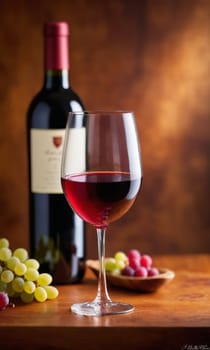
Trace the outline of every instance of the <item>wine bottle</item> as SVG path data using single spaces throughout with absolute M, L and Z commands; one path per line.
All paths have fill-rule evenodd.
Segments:
M 40 264 L 40 271 L 52 273 L 54 284 L 65 284 L 78 282 L 82 280 L 85 270 L 85 224 L 70 208 L 63 194 L 60 177 L 61 159 L 67 117 L 70 111 L 83 111 L 84 107 L 82 101 L 75 92 L 71 89 L 69 81 L 69 28 L 67 22 L 47 22 L 44 27 L 44 66 L 45 74 L 43 87 L 32 100 L 28 109 L 27 118 L 27 124 L 29 163 L 29 212 L 30 246 L 31 256 L 39 260 Z

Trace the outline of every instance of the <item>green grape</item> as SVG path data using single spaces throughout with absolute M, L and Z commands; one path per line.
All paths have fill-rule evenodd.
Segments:
M 5 247 L 1 247 L 3 248 L 0 248 L 0 260 L 4 262 L 5 262 L 11 257 L 12 253 L 12 252 L 9 248 Z
M 34 296 L 33 292 L 32 294 L 27 293 L 24 291 L 22 292 L 21 292 L 20 296 L 21 300 L 25 303 L 30 303 L 34 300 Z
M 8 239 L 4 238 L 1 238 L 0 241 L 0 248 L 5 248 L 3 247 L 8 248 L 9 248 L 9 243 Z
M 3 268 L 0 264 L 0 275 L 3 270 Z
M 109 272 L 113 272 L 111 271 L 114 270 L 116 267 L 116 260 L 113 258 L 106 258 L 105 261 L 105 270 Z
M 27 268 L 29 269 L 25 268 L 27 269 L 24 275 L 25 279 L 29 281 L 35 281 L 37 280 L 39 276 L 39 272 L 36 269 L 32 268 Z
M 126 265 L 127 265 L 125 261 L 121 260 L 116 260 L 116 268 L 120 270 L 121 272 L 122 268 L 123 270 Z
M 121 270 L 117 269 L 119 268 L 114 268 L 111 272 L 111 274 L 116 275 L 120 275 L 121 274 Z
M 37 281 L 38 285 L 42 286 L 46 286 L 50 284 L 51 284 L 52 280 L 53 280 L 51 275 L 47 273 L 41 273 L 38 278 Z
M 6 291 L 7 286 L 8 285 L 0 280 L 0 292 L 5 291 Z
M 126 254 L 123 252 L 120 251 L 115 253 L 114 258 L 118 261 L 124 261 L 122 262 L 127 263 L 128 259 Z
M 13 271 L 14 271 L 15 267 L 19 262 L 20 264 L 20 261 L 17 257 L 13 256 L 12 256 L 7 260 L 6 264 L 9 269 Z
M 12 282 L 12 288 L 13 288 L 15 292 L 19 293 L 23 291 L 24 285 L 24 279 L 21 277 L 15 277 L 13 281 Z
M 39 302 L 44 302 L 47 298 L 47 293 L 45 289 L 42 287 L 40 286 L 36 288 L 34 294 L 35 299 Z
M 37 270 L 38 270 L 40 265 L 38 261 L 39 260 L 33 259 L 28 259 L 24 262 L 28 269 L 29 268 L 33 268 Z
M 22 276 L 26 273 L 27 269 L 26 265 L 24 263 L 20 262 L 18 263 L 17 263 L 14 269 L 15 274 L 19 276 Z
M 1 276 L 1 281 L 5 283 L 10 283 L 14 278 L 14 273 L 10 270 L 4 269 L 6 270 L 2 271 Z
M 14 289 L 13 290 L 12 282 L 8 283 L 7 286 L 6 291 L 9 297 L 13 297 L 16 296 L 16 293 Z
M 13 256 L 17 257 L 17 259 L 18 257 L 20 261 L 23 262 L 27 259 L 28 259 L 28 253 L 26 249 L 22 248 L 18 248 L 13 252 Z
M 48 286 L 50 285 L 44 287 L 45 291 L 46 289 L 47 294 L 47 298 L 50 300 L 55 299 L 59 294 L 59 292 L 57 288 L 53 286 Z
M 34 282 L 30 281 L 25 281 L 24 286 L 24 288 L 23 288 L 26 293 L 30 294 L 34 293 L 36 286 Z

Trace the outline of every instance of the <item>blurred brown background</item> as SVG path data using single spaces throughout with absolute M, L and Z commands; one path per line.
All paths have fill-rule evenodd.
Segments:
M 1 0 L 0 19 L 0 119 L 0 235 L 10 238 L 12 247 L 23 246 L 28 248 L 29 234 L 28 230 L 27 163 L 26 138 L 26 111 L 31 98 L 40 88 L 43 82 L 43 50 L 42 27 L 45 20 L 67 20 L 71 27 L 71 80 L 72 86 L 82 98 L 87 108 L 130 109 L 135 112 L 141 139 L 144 174 L 143 186 L 135 204 L 127 215 L 110 227 L 107 236 L 107 255 L 121 249 L 126 251 L 135 246 L 143 252 L 156 253 L 171 253 L 210 252 L 210 244 L 210 115 L 210 1 L 206 0 L 70 0 L 49 0 Z M 88 239 L 88 256 L 96 255 L 96 236 L 94 230 L 89 228 Z

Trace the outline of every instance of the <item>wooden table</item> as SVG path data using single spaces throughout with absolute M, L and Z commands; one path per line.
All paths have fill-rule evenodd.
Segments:
M 133 303 L 135 307 L 135 311 L 129 314 L 112 316 L 88 317 L 72 314 L 69 310 L 70 304 L 95 298 L 96 291 L 96 280 L 92 272 L 88 271 L 83 284 L 59 287 L 60 294 L 56 300 L 39 303 L 34 303 L 27 305 L 18 305 L 14 308 L 9 308 L 4 311 L 0 312 L 0 349 L 4 350 L 17 348 L 29 350 L 38 349 L 48 350 L 79 349 L 92 350 L 96 349 L 105 350 L 111 349 L 153 350 L 157 349 L 178 350 L 205 350 L 210 349 L 210 255 L 196 255 L 184 256 L 163 256 L 154 258 L 156 265 L 174 270 L 176 274 L 174 280 L 154 293 L 144 294 L 118 289 L 113 287 L 109 288 L 112 299 Z

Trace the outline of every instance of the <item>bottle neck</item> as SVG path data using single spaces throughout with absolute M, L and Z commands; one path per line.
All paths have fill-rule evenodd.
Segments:
M 48 69 L 45 71 L 44 86 L 47 89 L 53 90 L 54 89 L 56 90 L 62 88 L 67 89 L 70 87 L 69 80 L 69 71 L 66 69 Z
M 69 35 L 69 31 L 68 24 L 64 22 L 50 22 L 52 23 L 47 23 L 44 29 L 44 44 L 45 60 L 44 64 L 45 74 L 45 88 L 49 89 L 68 88 L 69 86 L 69 75 L 68 77 L 69 69 L 69 47 L 68 43 Z

